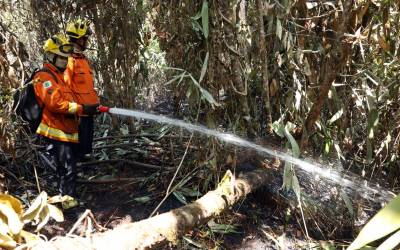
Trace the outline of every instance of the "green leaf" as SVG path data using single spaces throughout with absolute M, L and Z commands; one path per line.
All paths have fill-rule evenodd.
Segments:
M 203 98 L 204 97 L 207 101 L 208 102 L 214 106 L 220 106 L 220 104 L 216 102 L 212 95 L 206 90 L 202 88 L 200 90 Z
M 150 201 L 151 200 L 150 197 L 146 196 L 142 196 L 144 197 L 140 197 L 134 198 L 134 200 L 140 203 L 146 203 Z
M 297 198 L 299 201 L 300 202 L 301 191 L 298 179 L 296 175 L 293 170 L 292 183 L 292 188 L 295 193 Z
M 207 70 L 208 65 L 209 53 L 210 52 L 207 52 L 205 57 L 201 71 L 200 79 L 199 79 L 198 83 L 200 84 L 202 81 L 204 77 Z
M 278 121 L 275 121 L 272 125 L 273 130 L 277 135 L 281 137 L 285 137 L 284 127 L 282 123 Z
M 179 79 L 181 79 L 185 76 L 186 72 L 184 72 L 179 75 L 175 75 L 172 79 L 165 83 L 165 85 L 168 85 L 178 80 Z
M 346 193 L 342 190 L 340 193 L 341 196 L 352 218 L 353 216 L 354 218 L 354 211 L 352 203 L 349 197 L 348 197 L 347 193 Z
M 217 233 L 225 234 L 230 233 L 240 233 L 236 231 L 236 227 L 235 225 L 225 224 L 221 224 L 215 223 L 215 221 L 214 220 L 210 220 L 207 224 L 207 225 L 210 229 L 212 232 Z
M 398 195 L 391 201 L 372 218 L 363 228 L 353 243 L 349 247 L 347 250 L 353 250 L 358 249 L 366 245 L 387 235 L 392 233 L 400 228 L 400 195 Z
M 377 110 L 375 109 L 373 109 L 369 112 L 368 117 L 368 137 L 369 139 L 373 139 L 374 137 L 374 128 L 378 125 L 379 121 L 379 114 Z
M 290 163 L 285 163 L 283 178 L 283 188 L 287 191 L 289 191 L 292 187 L 293 175 L 293 171 Z
M 194 17 L 191 17 L 191 19 L 196 20 L 200 19 L 202 14 L 200 10 L 199 13 L 198 11 Z
M 296 127 L 297 126 L 293 123 L 289 121 L 288 121 L 285 126 L 285 127 L 289 132 L 295 129 Z
M 332 146 L 332 141 L 331 139 L 327 139 L 325 142 L 324 152 L 325 154 L 329 154 L 331 146 Z
M 209 33 L 209 24 L 208 3 L 207 1 L 203 1 L 202 10 L 201 9 L 202 22 L 202 26 L 203 34 L 206 39 L 208 39 Z
M 200 249 L 205 249 L 205 247 L 199 243 L 194 241 L 191 239 L 184 236 L 183 235 L 183 239 L 189 243 L 190 244 L 191 244 Z
M 174 193 L 173 191 L 173 195 L 181 202 L 186 205 L 187 205 L 187 201 L 186 199 L 181 192 L 175 191 Z
M 286 126 L 284 130 L 285 134 L 285 135 L 289 141 L 291 145 L 292 156 L 293 155 L 295 157 L 299 157 L 300 155 L 300 150 L 296 140 L 294 138 L 290 133 L 287 128 Z
M 186 196 L 191 197 L 197 197 L 201 196 L 201 194 L 198 190 L 189 188 L 181 188 L 180 190 L 182 193 L 183 194 Z

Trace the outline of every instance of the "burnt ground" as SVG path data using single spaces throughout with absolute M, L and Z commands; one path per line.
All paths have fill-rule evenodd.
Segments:
M 277 171 L 275 177 L 261 189 L 252 194 L 219 217 L 214 219 L 206 225 L 197 228 L 190 232 L 175 246 L 166 246 L 165 249 L 211 249 L 216 247 L 223 249 L 304 249 L 314 245 L 319 246 L 318 241 L 308 240 L 302 227 L 301 219 L 296 215 L 288 216 L 286 211 L 293 209 L 285 199 L 292 199 L 281 191 L 282 182 L 281 171 Z M 163 197 L 172 175 L 170 165 L 165 165 L 159 170 L 145 168 L 144 166 L 136 166 L 124 161 L 109 163 L 103 160 L 102 162 L 95 161 L 87 163 L 80 167 L 80 182 L 78 189 L 81 196 L 80 200 L 84 202 L 83 208 L 91 210 L 97 222 L 105 228 L 111 229 L 119 225 L 141 220 L 147 218 L 159 203 Z M 49 238 L 59 235 L 65 235 L 72 227 L 78 218 L 78 214 L 69 215 L 67 210 L 66 222 L 60 223 L 50 222 L 41 232 Z M 162 166 L 160 151 L 152 151 L 154 155 L 136 156 L 133 160 L 153 166 Z M 157 212 L 162 213 L 185 205 L 172 194 L 163 204 Z M 54 179 L 51 170 L 42 169 L 39 174 L 46 190 L 54 190 Z M 238 163 L 237 171 L 251 171 L 258 168 L 250 162 Z M 75 233 L 82 234 L 85 230 L 85 226 L 81 225 Z M 198 197 L 188 198 L 187 202 L 194 200 Z M 124 155 L 125 160 L 130 159 L 128 155 Z
M 166 126 L 144 122 L 138 123 L 140 130 L 133 134 L 128 134 L 126 126 L 112 132 L 107 122 L 107 117 L 98 117 L 97 138 L 94 143 L 94 157 L 92 161 L 83 163 L 79 168 L 79 178 L 78 191 L 83 204 L 81 212 L 85 209 L 90 209 L 98 223 L 107 229 L 111 229 L 118 225 L 132 222 L 147 218 L 163 198 L 173 174 L 181 159 L 187 145 L 189 134 Z M 294 194 L 282 191 L 282 174 L 283 164 L 278 164 L 274 176 L 269 183 L 217 218 L 185 235 L 177 246 L 165 246 L 166 249 L 302 249 L 316 248 L 330 249 L 329 239 L 337 239 L 341 242 L 354 237 L 354 229 L 341 230 L 342 226 L 339 222 L 346 219 L 343 201 L 340 206 L 328 200 L 322 203 L 320 197 L 313 202 L 323 205 L 306 222 L 311 238 L 307 237 Z M 78 218 L 80 213 L 66 213 L 66 221 L 62 223 L 49 222 L 41 232 L 49 238 L 59 235 L 65 235 L 72 227 Z M 41 187 L 51 195 L 56 195 L 54 173 L 51 169 L 38 167 L 39 180 Z M 35 197 L 35 176 L 25 177 L 25 187 L 18 185 L 10 188 L 10 192 L 27 201 L 26 192 Z M 183 173 L 188 173 L 194 165 L 203 165 L 196 161 L 196 152 L 201 146 L 201 139 L 192 143 L 184 163 Z M 238 158 L 237 171 L 251 171 L 258 167 L 251 159 L 260 157 L 245 151 Z M 300 182 L 309 194 L 319 192 L 330 193 L 330 186 L 319 185 L 314 181 L 300 175 Z M 184 205 L 178 196 L 170 195 L 157 212 L 162 213 Z M 160 97 L 158 103 L 148 107 L 158 113 L 167 115 L 171 113 L 170 100 Z M 32 161 L 25 160 L 24 166 L 18 166 L 18 172 L 23 176 L 32 175 Z M 204 184 L 204 179 L 193 178 L 183 188 L 194 190 L 198 184 Z M 206 173 L 211 174 L 210 162 L 201 167 Z M 273 147 L 280 148 L 280 141 L 269 140 Z M 341 215 L 324 212 L 333 206 L 332 211 L 338 211 Z M 75 233 L 80 234 L 86 229 L 82 224 Z M 187 197 L 186 203 L 195 200 L 197 196 Z M 207 190 L 212 190 L 213 186 L 209 184 Z

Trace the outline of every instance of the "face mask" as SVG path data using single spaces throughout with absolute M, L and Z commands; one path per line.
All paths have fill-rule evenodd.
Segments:
M 82 51 L 86 50 L 86 49 L 88 45 L 88 38 L 86 37 L 82 37 L 77 40 L 77 45 L 78 45 L 80 50 Z
M 65 70 L 66 66 L 67 66 L 68 60 L 66 57 L 57 56 L 55 63 L 55 66 L 60 69 Z

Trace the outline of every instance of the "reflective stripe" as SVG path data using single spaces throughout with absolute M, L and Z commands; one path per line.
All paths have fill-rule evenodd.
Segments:
M 78 108 L 78 104 L 77 103 L 69 102 L 68 112 L 71 114 L 75 114 L 76 113 Z
M 38 128 L 36 132 L 38 134 L 48 137 L 52 139 L 68 142 L 79 142 L 79 140 L 78 133 L 66 133 L 58 129 L 54 128 L 52 128 L 43 123 L 41 123 Z

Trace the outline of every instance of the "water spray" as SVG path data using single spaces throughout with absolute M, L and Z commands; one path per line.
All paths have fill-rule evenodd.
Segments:
M 287 153 L 267 148 L 241 138 L 233 134 L 218 131 L 206 128 L 205 126 L 188 123 L 181 120 L 166 117 L 162 115 L 157 115 L 135 110 L 131 110 L 118 108 L 111 108 L 104 106 L 99 106 L 98 110 L 102 113 L 107 113 L 117 115 L 140 118 L 157 122 L 164 123 L 184 128 L 192 132 L 193 131 L 215 137 L 230 144 L 253 149 L 258 152 L 267 154 L 278 158 L 286 162 L 288 162 L 309 173 L 320 176 L 336 183 L 346 188 L 354 188 L 356 186 L 354 182 L 349 179 L 344 177 L 336 170 L 324 168 L 319 164 L 314 164 L 295 157 Z M 384 192 L 375 188 L 368 186 L 366 181 L 362 184 L 360 186 L 361 191 L 360 195 L 364 196 L 368 193 L 379 195 L 386 201 L 393 197 L 388 191 Z

